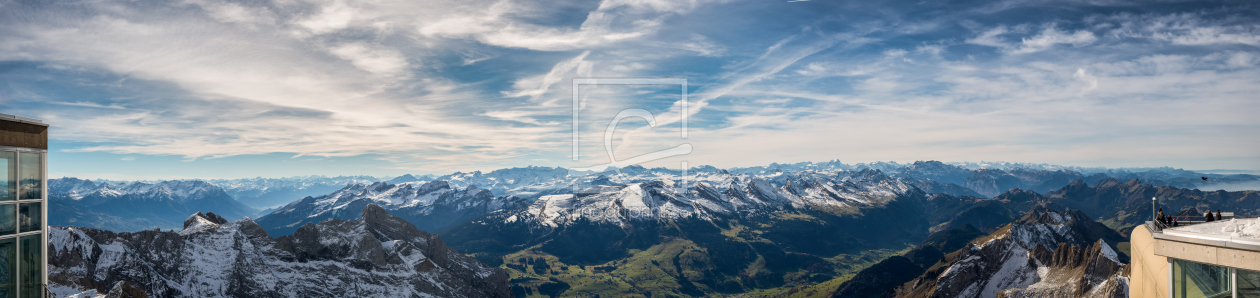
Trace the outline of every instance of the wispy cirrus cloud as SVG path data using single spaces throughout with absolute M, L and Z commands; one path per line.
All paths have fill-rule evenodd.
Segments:
M 64 102 L 50 101 L 51 104 L 70 106 L 81 107 L 99 108 L 106 109 L 113 109 L 117 110 L 126 109 L 126 108 L 120 105 L 116 104 L 108 104 L 108 105 L 92 102 L 78 101 L 80 102 Z

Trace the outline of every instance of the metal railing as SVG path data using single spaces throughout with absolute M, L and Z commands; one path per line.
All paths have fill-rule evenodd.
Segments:
M 1151 227 L 1154 231 L 1160 231 L 1165 228 L 1184 226 L 1203 223 L 1207 222 L 1205 216 L 1201 215 L 1182 215 L 1180 216 L 1170 216 L 1163 221 L 1157 220 L 1152 222 L 1157 225 Z M 1235 218 L 1232 212 L 1223 212 L 1222 217 L 1214 221 L 1226 220 Z

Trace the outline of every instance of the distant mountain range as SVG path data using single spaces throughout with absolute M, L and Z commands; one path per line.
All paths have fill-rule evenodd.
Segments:
M 212 211 L 233 219 L 237 219 L 256 214 L 254 210 L 240 203 L 219 187 L 201 180 L 175 180 L 152 183 L 140 182 L 113 184 L 97 184 L 91 181 L 72 178 L 50 179 L 48 186 L 49 190 L 50 225 L 84 225 L 98 227 L 117 227 L 121 230 L 132 230 L 158 228 L 178 228 L 184 219 L 181 214 L 189 214 L 203 210 Z
M 952 164 L 928 161 L 908 164 L 882 163 L 848 165 L 837 162 L 778 164 L 762 167 L 723 169 L 696 166 L 684 176 L 677 170 L 632 166 L 602 173 L 572 173 L 562 168 L 531 167 L 435 176 L 399 176 L 383 182 L 371 177 L 304 178 L 307 182 L 260 179 L 103 183 L 67 178 L 50 180 L 50 223 L 135 231 L 155 227 L 188 226 L 168 215 L 210 211 L 232 220 L 242 218 L 278 240 L 310 232 L 311 227 L 357 220 L 369 209 L 380 209 L 423 230 L 438 232 L 452 248 L 506 272 L 514 296 L 631 295 L 655 296 L 764 295 L 861 293 L 879 296 L 969 296 L 999 293 L 1014 296 L 1114 294 L 1121 290 L 1110 270 L 1057 276 L 1055 280 L 996 276 L 986 269 L 952 277 L 941 275 L 954 266 L 973 266 L 961 254 L 987 260 L 985 264 L 1020 262 L 1024 271 L 1078 272 L 1083 261 L 1099 268 L 1127 262 L 1123 236 L 1149 212 L 1150 197 L 1160 197 L 1159 206 L 1172 211 L 1194 208 L 1230 210 L 1241 216 L 1260 216 L 1260 194 L 1255 191 L 1199 191 L 1192 187 L 1256 183 L 1260 177 L 1249 175 L 1215 175 L 1165 168 L 1081 172 L 1079 168 L 1016 164 Z M 310 192 L 342 182 L 347 183 L 327 193 L 296 197 L 253 221 L 251 211 L 228 193 L 286 193 Z M 1021 227 L 1035 224 L 1064 226 L 1058 231 L 1078 236 L 1033 235 L 1039 242 L 1018 241 Z M 970 242 L 983 237 L 1000 240 L 994 245 Z M 1029 256 L 1022 260 L 997 258 L 1022 252 Z M 95 289 L 111 290 L 120 285 L 104 282 Z M 1067 287 L 1071 293 L 1046 289 Z
M 649 207 L 620 206 L 640 217 L 645 211 L 655 216 L 684 216 L 770 208 L 796 208 L 831 203 L 827 208 L 852 208 L 835 199 L 842 195 L 857 197 L 872 195 L 851 191 L 851 188 L 825 186 L 849 176 L 876 173 L 885 180 L 897 183 L 903 192 L 913 188 L 928 194 L 942 194 L 958 197 L 990 198 L 1002 195 L 1012 189 L 1037 193 L 1048 193 L 1073 184 L 1095 185 L 1109 181 L 1137 180 L 1139 184 L 1189 188 L 1216 183 L 1234 184 L 1260 181 L 1260 176 L 1244 175 L 1213 175 L 1168 168 L 1157 168 L 1142 172 L 1107 170 L 1086 175 L 1066 167 L 1001 163 L 981 165 L 1001 167 L 970 169 L 962 166 L 933 161 L 922 161 L 909 164 L 883 163 L 848 165 L 836 162 L 821 163 L 773 164 L 767 167 L 724 169 L 697 167 L 690 170 L 684 179 L 677 170 L 631 166 L 615 172 L 593 173 L 573 177 L 563 168 L 530 167 L 498 170 L 490 172 L 458 173 L 437 177 L 400 176 L 391 182 L 354 183 L 325 195 L 296 198 L 287 205 L 271 211 L 258 220 L 272 233 L 287 234 L 304 222 L 316 222 L 328 218 L 350 219 L 368 203 L 379 204 L 426 229 L 438 230 L 501 209 L 507 210 L 526 205 L 552 204 L 551 211 L 591 214 L 602 213 L 608 218 L 622 218 L 626 216 L 609 214 L 606 205 L 577 206 L 582 210 L 565 211 L 553 205 L 603 201 L 582 199 L 593 193 L 632 192 L 648 189 L 684 190 L 682 194 Z M 448 192 L 460 193 L 458 201 L 436 199 Z M 442 190 L 427 198 L 428 188 Z M 881 195 L 888 196 L 891 190 L 883 190 Z
M 489 191 L 471 185 L 462 189 L 454 189 L 445 181 L 423 182 L 408 182 L 400 184 L 391 184 L 380 182 L 369 184 L 353 184 L 323 196 L 303 198 L 278 209 L 268 215 L 259 218 L 258 223 L 275 235 L 286 235 L 292 233 L 304 224 L 316 223 L 333 218 L 348 219 L 353 218 L 369 204 L 373 204 L 381 206 L 423 229 L 437 229 L 468 220 L 496 211 L 520 208 L 529 204 L 527 200 L 511 196 L 496 197 Z
M 220 179 L 206 180 L 210 183 L 220 187 L 226 192 L 241 203 L 256 209 L 268 209 L 283 205 L 306 196 L 316 196 L 326 194 L 351 184 L 378 182 L 379 178 L 368 176 L 342 176 L 334 177 L 312 176 L 301 176 L 285 178 L 256 178 L 234 179 Z

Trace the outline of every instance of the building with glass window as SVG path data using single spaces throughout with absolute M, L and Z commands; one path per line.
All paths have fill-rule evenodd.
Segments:
M 48 125 L 39 120 L 5 114 L 0 114 L 0 170 L 0 193 L 0 297 L 47 297 L 47 262 L 46 245 L 47 241 L 46 204 L 47 183 L 46 170 L 47 136 Z
M 1260 297 L 1260 219 L 1246 218 L 1195 224 L 1177 227 L 1168 227 L 1152 221 L 1135 228 L 1131 235 L 1130 297 Z

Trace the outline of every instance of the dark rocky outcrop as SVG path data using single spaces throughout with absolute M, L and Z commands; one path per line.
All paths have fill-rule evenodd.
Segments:
M 903 256 L 893 256 L 861 271 L 848 282 L 841 285 L 832 297 L 884 297 L 887 285 L 895 285 L 915 278 L 924 270 L 910 259 Z
M 962 227 L 935 233 L 917 247 L 902 255 L 890 257 L 857 273 L 853 278 L 840 285 L 832 297 L 887 297 L 892 296 L 897 286 L 914 279 L 945 257 L 942 251 L 954 251 L 966 245 L 975 238 L 986 235 L 970 225 L 966 225 Z
M 106 298 L 146 298 L 149 296 L 144 291 L 139 288 L 134 287 L 125 281 L 119 281 L 108 293 L 104 294 Z

